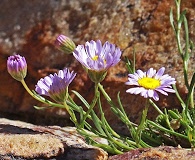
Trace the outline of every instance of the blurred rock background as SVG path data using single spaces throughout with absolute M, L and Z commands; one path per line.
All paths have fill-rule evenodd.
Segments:
M 131 120 L 138 121 L 144 106 L 145 98 L 124 93 L 129 87 L 124 84 L 127 80 L 127 72 L 124 61 L 125 56 L 131 59 L 135 48 L 136 56 L 136 68 L 146 70 L 152 67 L 158 69 L 163 66 L 166 68 L 166 72 L 177 79 L 177 86 L 183 98 L 185 98 L 186 90 L 183 84 L 182 62 L 177 52 L 176 42 L 173 33 L 169 20 L 170 7 L 174 7 L 174 0 L 105 0 L 41 0 L 35 0 L 31 1 L 25 0 L 21 1 L 17 0 L 1 0 L 0 3 L 0 117 L 4 117 L 12 119 L 18 119 L 36 124 L 47 125 L 60 125 L 62 126 L 71 125 L 69 118 L 64 110 L 54 109 L 39 111 L 33 108 L 33 105 L 44 106 L 29 96 L 21 84 L 13 79 L 7 72 L 6 63 L 7 57 L 13 54 L 18 53 L 26 58 L 28 65 L 28 74 L 25 80 L 32 91 L 40 78 L 57 71 L 66 67 L 77 72 L 77 76 L 71 85 L 70 89 L 76 90 L 86 98 L 90 102 L 93 96 L 93 84 L 89 79 L 79 63 L 74 59 L 72 55 L 65 55 L 54 47 L 54 40 L 60 33 L 70 37 L 77 44 L 83 44 L 87 41 L 100 39 L 102 42 L 108 41 L 117 45 L 123 51 L 122 60 L 118 65 L 110 69 L 106 78 L 102 83 L 110 96 L 115 100 L 118 92 L 120 91 L 121 99 L 125 109 Z M 195 41 L 195 0 L 189 1 L 182 1 L 182 9 L 187 9 L 187 15 L 190 31 L 190 37 L 193 42 Z M 167 97 L 161 96 L 158 104 L 162 110 L 164 108 L 182 108 L 173 93 Z M 103 107 L 106 115 L 110 123 L 119 131 L 124 127 L 112 113 L 109 106 L 103 99 Z M 194 61 L 195 58 L 193 50 L 190 65 L 190 77 L 195 66 Z M 154 118 L 156 113 L 151 106 L 148 117 Z M 77 103 L 81 104 L 76 97 L 72 95 Z

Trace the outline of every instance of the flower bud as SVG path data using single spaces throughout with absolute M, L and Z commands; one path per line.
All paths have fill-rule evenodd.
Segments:
M 60 50 L 67 54 L 71 54 L 74 50 L 76 47 L 74 42 L 68 37 L 63 35 L 59 35 L 56 40 L 55 43 L 56 47 Z
M 9 74 L 15 79 L 19 81 L 23 80 L 26 76 L 27 72 L 27 64 L 25 58 L 19 55 L 14 55 L 9 57 L 8 56 L 7 65 L 7 69 Z
M 171 127 L 175 130 L 179 129 L 181 125 L 180 122 L 180 120 L 178 119 L 172 119 L 170 123 Z

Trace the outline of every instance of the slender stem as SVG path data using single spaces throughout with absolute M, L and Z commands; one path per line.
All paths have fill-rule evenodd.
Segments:
M 177 21 L 176 37 L 178 48 L 179 53 L 181 56 L 184 64 L 183 68 L 184 72 L 184 79 L 186 87 L 189 89 L 188 78 L 188 63 L 189 55 L 188 51 L 189 47 L 189 37 L 188 26 L 187 21 L 185 15 L 181 15 L 180 12 L 181 0 L 174 0 L 176 1 L 176 5 L 177 13 L 176 11 Z M 181 16 L 184 16 L 183 20 L 184 24 L 185 34 L 185 55 L 183 52 L 181 44 L 180 34 L 182 22 L 181 21 Z
M 194 89 L 195 79 L 195 72 L 192 77 L 192 78 L 188 92 L 187 100 L 186 101 L 186 105 L 189 105 L 189 101 L 191 104 L 191 108 L 194 108 L 194 96 L 193 98 L 194 93 Z
M 176 4 L 177 12 L 177 21 L 179 21 L 180 17 L 180 6 L 181 0 L 175 0 Z
M 184 74 L 185 84 L 189 91 L 189 86 L 190 88 L 188 81 L 188 68 L 189 54 L 189 36 L 188 25 L 186 17 L 184 17 L 184 24 L 185 38 L 185 53 L 183 61 L 184 61 Z
M 76 126 L 77 124 L 77 120 L 75 115 L 73 111 L 72 113 L 72 109 L 71 111 L 70 108 L 66 103 L 65 101 L 64 104 L 65 105 L 59 104 L 57 104 L 47 100 L 46 102 L 45 99 L 42 99 L 34 94 L 28 87 L 25 82 L 24 79 L 22 80 L 21 81 L 22 84 L 26 90 L 32 97 L 41 102 L 47 104 L 59 107 L 60 108 L 64 108 L 65 106 L 65 108 L 71 117 L 73 121 L 75 124 Z
M 131 122 L 128 118 L 126 114 L 125 113 L 119 117 L 126 125 L 128 128 L 133 139 L 135 140 L 136 138 L 136 131 L 135 126 L 137 126 L 137 125 Z M 106 92 L 101 84 L 98 84 L 98 86 L 100 89 L 102 93 L 107 100 L 110 105 L 115 108 L 116 107 L 115 105 L 109 96 Z M 151 147 L 142 140 L 140 140 L 140 145 L 143 147 Z M 121 119 L 125 119 L 124 121 Z
M 35 99 L 45 104 L 46 104 L 58 107 L 59 108 L 64 108 L 64 105 L 52 102 L 48 100 L 47 100 L 40 96 L 41 97 L 39 97 L 30 90 L 24 80 L 21 80 L 21 82 L 24 87 L 29 94 Z
M 183 53 L 181 45 L 180 34 L 180 28 L 178 28 L 177 31 L 176 39 L 177 39 L 178 50 L 183 60 Z
M 66 101 L 64 101 L 64 106 L 67 111 L 69 114 L 71 118 L 71 120 L 72 120 L 76 127 L 78 127 L 78 123 L 75 115 L 71 108 L 67 105 Z
M 21 80 L 22 85 L 23 85 L 26 90 L 32 97 L 41 102 L 46 103 L 43 101 L 34 94 L 28 87 L 25 81 L 23 80 L 25 79 Z
M 68 105 L 74 110 L 80 113 L 81 112 L 79 108 L 81 106 L 77 106 L 74 102 L 70 96 L 69 97 L 69 102 L 67 99 L 67 105 Z M 92 119 L 90 115 L 89 114 L 87 118 Z M 82 109 L 83 114 L 85 114 L 87 113 L 83 110 Z
M 102 125 L 105 132 L 108 140 L 112 142 L 116 145 L 120 147 L 121 148 L 126 149 L 124 150 L 129 150 L 133 149 L 133 148 L 117 140 L 117 138 L 114 138 L 113 135 L 112 136 L 110 132 L 109 132 L 107 127 L 108 127 L 106 124 L 106 120 L 102 109 L 101 105 L 99 105 L 101 116 Z
M 182 1 L 178 0 L 175 0 L 176 4 L 176 17 L 177 23 L 176 34 L 176 38 L 179 52 L 183 60 L 183 53 L 181 45 L 180 35 L 181 27 L 181 23 L 179 23 L 180 17 L 180 2 Z
M 165 133 L 169 133 L 176 136 L 184 138 L 188 140 L 188 137 L 182 134 L 178 133 L 174 131 L 172 131 L 164 127 L 159 125 L 152 121 L 148 120 L 147 119 L 147 123 L 155 127 L 161 131 L 164 131 Z
M 193 130 L 192 129 L 186 120 L 179 114 L 179 115 L 173 111 L 171 110 L 168 111 L 168 112 L 173 119 L 179 119 L 181 124 L 189 130 Z
M 149 99 L 147 99 L 146 104 L 141 117 L 140 124 L 139 124 L 137 129 L 136 132 L 136 139 L 135 140 L 138 147 L 142 147 L 140 145 L 140 141 L 142 137 L 142 132 L 144 129 L 147 115 L 149 106 Z
M 113 149 L 113 147 L 105 144 L 101 144 L 97 143 L 99 144 L 94 144 L 94 146 L 99 147 L 110 153 L 115 154 L 122 154 L 123 152 L 117 149 Z
M 184 64 L 183 71 L 184 69 L 184 78 L 185 84 L 189 91 L 188 75 L 188 60 L 187 62 L 184 58 L 183 62 Z
M 112 101 L 108 94 L 106 92 L 103 87 L 100 83 L 98 83 L 98 87 L 99 87 L 102 93 L 107 100 L 107 101 L 111 102 Z
M 178 99 L 182 105 L 183 108 L 185 105 L 185 104 L 180 95 L 175 84 L 173 86 L 172 84 L 174 91 L 175 89 L 175 93 Z
M 89 115 L 95 106 L 98 98 L 99 96 L 98 85 L 99 84 L 95 83 L 95 93 L 94 98 L 89 108 L 84 116 L 82 121 L 80 125 L 80 127 L 84 128 L 82 127 L 84 127 L 84 123 L 86 119 Z
M 125 141 L 127 144 L 123 143 L 122 144 L 122 140 L 120 136 L 115 132 L 113 130 L 109 125 L 110 124 L 108 124 L 103 112 L 101 104 L 100 97 L 99 98 L 98 104 L 101 115 L 101 117 L 102 125 L 107 137 L 107 139 L 113 143 L 113 145 L 117 145 L 119 147 L 124 149 L 125 150 L 129 150 L 134 149 L 135 145 L 133 148 L 132 145 L 133 145 L 131 142 L 131 146 L 127 145 L 128 143 L 129 145 L 129 143 Z M 102 93 L 109 103 L 113 106 L 115 106 L 108 94 L 106 92 L 101 84 L 98 84 L 98 86 L 100 89 Z
M 99 82 L 98 86 L 104 96 L 109 104 L 112 106 L 110 107 L 115 107 L 115 105 L 111 98 L 110 97 L 106 92 L 101 84 Z
M 149 100 L 150 104 L 153 106 L 160 115 L 164 115 L 164 114 L 158 107 L 150 98 Z
M 190 95 L 190 100 L 191 108 L 194 108 L 195 107 L 194 100 L 194 85 L 192 88 L 192 91 Z

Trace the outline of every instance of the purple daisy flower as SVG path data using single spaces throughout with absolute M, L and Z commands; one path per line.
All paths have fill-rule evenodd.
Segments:
M 27 71 L 27 64 L 25 59 L 26 58 L 19 55 L 14 55 L 9 57 L 8 56 L 7 65 L 7 69 L 9 74 L 15 79 L 19 81 L 21 81 L 26 77 Z
M 159 95 L 156 93 L 159 92 L 164 95 L 168 95 L 167 91 L 168 92 L 175 93 L 175 90 L 171 88 L 173 87 L 171 85 L 176 83 L 175 78 L 173 78 L 167 74 L 163 75 L 165 70 L 165 68 L 163 67 L 161 68 L 160 68 L 158 72 L 152 68 L 151 68 L 146 72 L 140 71 L 142 70 L 137 70 L 137 72 L 133 74 L 129 74 L 128 77 L 128 82 L 124 83 L 127 85 L 134 85 L 139 87 L 137 87 L 131 88 L 126 91 L 127 93 L 134 94 L 139 94 L 145 98 L 152 98 L 156 101 L 160 100 L 159 99 Z
M 120 60 L 121 52 L 119 48 L 116 48 L 114 44 L 110 44 L 108 41 L 104 43 L 103 47 L 102 44 L 100 40 L 95 41 L 91 40 L 90 42 L 86 42 L 85 45 L 78 45 L 74 51 L 73 54 L 76 59 L 84 66 L 88 69 L 90 70 L 99 71 L 106 70 L 110 67 L 116 65 Z
M 72 71 L 71 73 L 66 67 L 64 70 L 60 70 L 58 73 L 54 73 L 54 75 L 50 74 L 51 75 L 44 77 L 46 78 L 41 78 L 37 83 L 35 90 L 38 94 L 43 95 L 49 96 L 50 97 L 54 100 L 58 102 L 63 102 L 65 101 L 68 90 L 68 87 L 69 85 L 75 77 L 76 75 L 77 74 Z
M 108 42 L 109 41 L 105 42 L 103 46 L 100 40 L 95 41 L 91 40 L 90 42 L 86 42 L 85 45 L 78 45 L 74 51 L 73 54 L 76 59 L 86 68 L 89 75 L 92 81 L 97 82 L 99 82 L 103 80 L 108 69 L 112 66 L 116 65 L 120 60 L 121 55 L 121 51 L 119 48 L 115 47 L 115 45 Z

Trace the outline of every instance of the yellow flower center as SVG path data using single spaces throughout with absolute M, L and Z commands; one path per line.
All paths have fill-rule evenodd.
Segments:
M 160 80 L 148 77 L 146 77 L 139 79 L 138 82 L 139 85 L 147 89 L 152 89 L 152 90 L 160 86 Z
M 92 60 L 97 61 L 99 57 L 97 56 L 99 55 L 97 55 L 93 57 Z M 106 60 L 104 58 L 104 64 L 106 64 Z
M 93 57 L 92 60 L 96 61 L 98 58 L 97 54 L 96 56 Z

